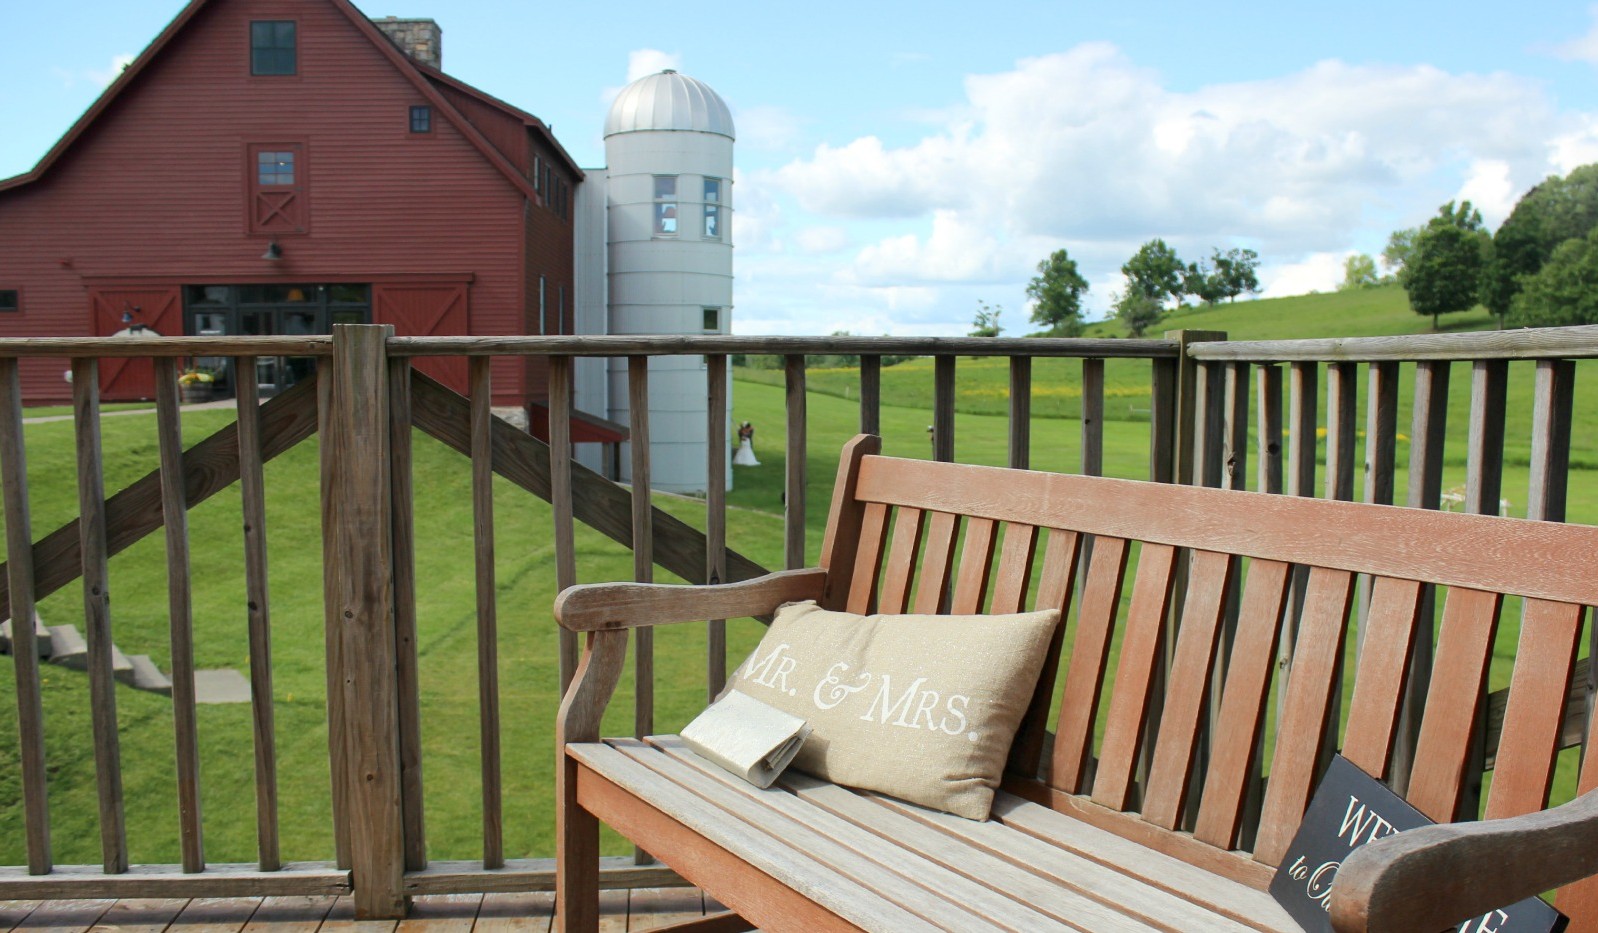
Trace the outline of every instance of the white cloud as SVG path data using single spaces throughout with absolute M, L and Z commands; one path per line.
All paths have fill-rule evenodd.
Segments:
M 1300 261 L 1276 265 L 1262 265 L 1259 271 L 1262 297 L 1278 297 L 1302 294 L 1314 291 L 1333 291 L 1343 279 L 1345 259 L 1352 253 L 1321 252 L 1312 254 Z
M 738 109 L 735 113 L 735 125 L 738 137 L 737 141 L 738 147 L 770 151 L 780 151 L 791 150 L 799 137 L 800 121 L 791 111 L 781 107 L 767 105 Z
M 1593 25 L 1586 34 L 1554 47 L 1554 52 L 1558 57 L 1569 60 L 1583 61 L 1598 66 L 1598 5 L 1589 8 L 1593 19 Z
M 677 53 L 670 53 L 659 50 L 646 48 L 631 51 L 628 57 L 627 84 L 641 78 L 667 69 L 678 70 L 681 65 L 681 55 Z
M 958 286 L 984 283 L 984 298 L 1014 307 L 1037 259 L 1065 245 L 1095 288 L 1086 301 L 1091 313 L 1107 307 L 1120 264 L 1148 239 L 1161 236 L 1190 261 L 1231 246 L 1253 247 L 1263 258 L 1262 275 L 1272 296 L 1336 286 L 1348 250 L 1398 227 L 1420 223 L 1446 200 L 1469 197 L 1493 223 L 1507 214 L 1519 194 L 1548 175 L 1598 158 L 1598 115 L 1558 111 L 1542 84 L 1512 74 L 1454 74 L 1429 66 L 1354 65 L 1330 59 L 1281 77 L 1173 91 L 1111 44 L 1093 43 L 1019 62 L 1009 71 L 967 77 L 964 98 L 938 111 L 939 122 L 912 144 L 890 145 L 886 134 L 827 141 L 778 169 L 751 172 L 748 184 L 793 207 L 790 222 L 808 227 L 846 226 L 862 244 L 849 265 L 832 268 L 830 281 L 845 286 L 934 288 L 945 334 L 963 332 L 969 321 L 970 299 Z
M 850 245 L 851 239 L 846 229 L 838 226 L 815 226 L 800 229 L 795 236 L 795 244 L 800 251 L 809 254 L 830 254 L 842 251 Z

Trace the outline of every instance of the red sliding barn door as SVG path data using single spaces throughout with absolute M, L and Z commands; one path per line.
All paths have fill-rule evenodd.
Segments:
M 468 336 L 468 285 L 464 282 L 373 284 L 373 323 L 395 325 L 395 336 Z M 467 363 L 464 357 L 423 358 L 416 358 L 415 368 L 463 395 L 467 393 Z
M 160 336 L 181 336 L 183 332 L 181 289 L 176 285 L 164 286 L 118 287 L 95 288 L 90 292 L 92 333 L 96 336 L 113 336 L 131 328 L 124 315 L 131 316 L 132 324 L 142 324 Z M 101 397 L 109 402 L 154 398 L 155 392 L 153 364 L 149 359 L 103 358 L 99 362 Z

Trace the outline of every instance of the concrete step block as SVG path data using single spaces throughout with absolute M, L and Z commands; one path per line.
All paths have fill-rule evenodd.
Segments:
M 132 686 L 138 689 L 170 696 L 172 687 L 170 679 L 161 673 L 148 655 L 135 655 L 128 658 L 132 672 Z
M 35 638 L 35 648 L 37 657 L 48 657 L 50 650 L 50 634 L 35 610 L 34 616 Z M 12 623 L 9 619 L 0 623 L 0 654 L 9 654 L 12 649 Z
M 49 626 L 50 640 L 50 662 L 77 670 L 84 670 L 87 666 L 87 646 L 86 641 L 75 625 Z
M 131 660 L 119 649 L 113 644 L 111 648 L 112 670 L 114 678 L 119 682 L 130 686 L 134 685 L 134 675 Z

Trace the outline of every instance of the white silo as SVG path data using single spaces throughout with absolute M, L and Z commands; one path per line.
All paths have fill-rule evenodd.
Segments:
M 610 108 L 604 131 L 607 162 L 609 323 L 611 334 L 729 334 L 732 303 L 731 199 L 734 129 L 728 106 L 708 85 L 669 69 L 637 80 L 623 89 Z M 695 492 L 707 489 L 707 390 L 703 357 L 656 357 L 650 364 L 650 457 L 652 485 L 666 491 Z M 612 419 L 624 423 L 629 419 L 626 361 L 612 360 L 608 384 Z M 629 478 L 629 457 L 621 458 L 623 478 Z

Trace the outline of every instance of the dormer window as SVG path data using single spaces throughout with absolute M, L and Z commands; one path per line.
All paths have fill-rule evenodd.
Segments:
M 256 75 L 293 75 L 297 73 L 297 56 L 296 25 L 295 21 L 253 21 L 250 25 L 251 47 L 251 74 Z

